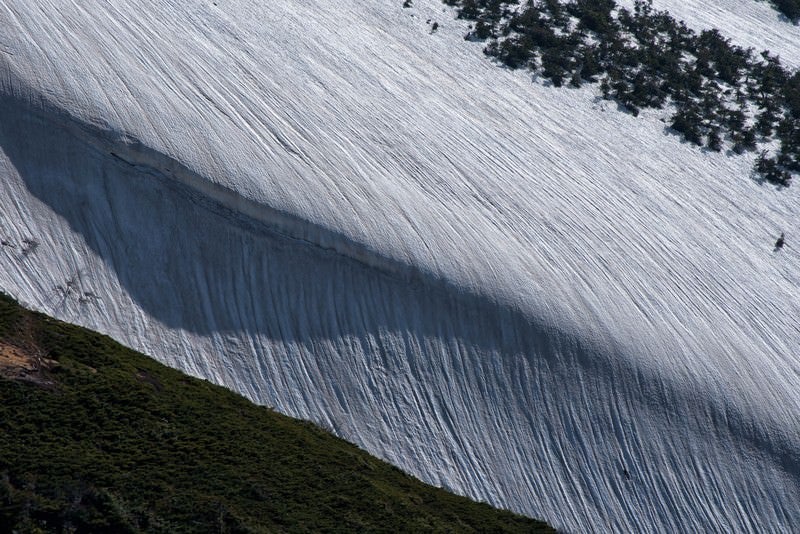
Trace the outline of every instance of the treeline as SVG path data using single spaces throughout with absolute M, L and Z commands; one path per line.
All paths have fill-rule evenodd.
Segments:
M 800 0 L 769 0 L 773 7 L 793 22 L 796 23 L 800 20 Z
M 715 29 L 696 33 L 664 11 L 655 10 L 650 0 L 637 0 L 632 9 L 620 7 L 612 0 L 532 0 L 528 2 L 491 0 L 443 0 L 446 4 L 458 7 L 459 17 L 473 22 L 465 39 L 486 41 L 485 53 L 510 68 L 535 71 L 558 87 L 565 85 L 578 87 L 585 83 L 598 83 L 605 99 L 614 99 L 636 116 L 643 108 L 662 108 L 671 103 L 675 109 L 669 125 L 691 143 L 719 152 L 725 146 L 737 153 L 755 151 L 760 144 L 772 147 L 760 152 L 754 169 L 762 178 L 772 183 L 788 186 L 793 175 L 800 173 L 800 73 L 793 73 L 784 68 L 777 57 L 766 51 L 760 53 L 734 45 Z

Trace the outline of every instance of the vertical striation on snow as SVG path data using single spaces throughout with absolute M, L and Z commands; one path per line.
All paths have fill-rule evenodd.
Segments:
M 46 312 L 102 330 L 183 370 L 214 380 L 292 415 L 311 418 L 430 482 L 531 515 L 571 531 L 780 531 L 800 522 L 800 360 L 800 257 L 791 245 L 799 199 L 795 188 L 779 191 L 747 179 L 749 159 L 701 152 L 664 133 L 657 112 L 637 119 L 604 107 L 588 88 L 563 92 L 533 84 L 525 75 L 497 68 L 481 57 L 480 46 L 460 40 L 464 29 L 434 0 L 405 11 L 399 2 L 273 2 L 81 1 L 34 1 L 0 4 L 0 238 L 0 288 Z M 777 254 L 771 247 L 780 231 L 787 232 L 787 246 Z M 440 30 L 431 36 L 426 19 L 440 20 Z

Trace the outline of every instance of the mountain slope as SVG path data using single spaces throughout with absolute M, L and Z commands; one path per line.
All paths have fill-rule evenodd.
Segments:
M 37 2 L 5 2 L 0 11 L 0 167 L 3 177 L 0 287 L 42 310 L 101 330 L 180 369 L 218 382 L 290 414 L 329 424 L 341 435 L 432 483 L 547 520 L 569 530 L 663 531 L 669 529 L 747 531 L 766 524 L 781 528 L 798 521 L 798 374 L 800 259 L 792 244 L 798 189 L 779 191 L 746 179 L 753 159 L 701 152 L 664 133 L 659 112 L 633 118 L 596 99 L 592 89 L 556 91 L 485 61 L 479 44 L 462 41 L 466 28 L 437 2 L 418 1 L 410 11 L 393 2 L 220 2 Z M 786 249 L 774 253 L 771 246 L 782 230 L 788 237 Z M 741 1 L 741 13 L 762 8 L 755 2 Z M 428 18 L 441 24 L 432 35 Z
M 60 531 L 68 525 L 83 532 L 230 532 L 329 531 L 552 532 L 544 524 L 488 507 L 425 485 L 314 426 L 256 406 L 229 391 L 171 370 L 92 332 L 28 312 L 0 294 L 0 474 L 0 527 L 5 531 Z

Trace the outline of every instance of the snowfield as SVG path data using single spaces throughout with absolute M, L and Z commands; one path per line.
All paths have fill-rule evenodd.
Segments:
M 800 244 L 798 184 L 784 191 L 750 179 L 753 157 L 703 152 L 665 131 L 666 112 L 645 112 L 636 119 L 598 98 L 594 88 L 554 89 L 487 61 L 479 44 L 462 41 L 467 27 L 436 0 L 417 0 L 406 10 L 400 0 L 274 0 L 1 0 L 0 10 L 0 289 L 58 318 L 90 326 L 180 369 L 227 386 L 290 415 L 311 419 L 427 481 L 546 521 L 569 532 L 790 531 L 800 523 Z M 738 44 L 769 48 L 790 65 L 800 65 L 799 31 L 753 0 L 726 0 L 713 7 L 701 2 L 658 2 L 697 29 L 717 25 Z M 772 250 L 779 233 L 786 232 L 786 248 Z

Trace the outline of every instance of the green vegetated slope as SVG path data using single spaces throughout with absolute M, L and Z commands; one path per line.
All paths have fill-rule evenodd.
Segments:
M 552 532 L 545 524 L 463 498 L 424 484 L 312 424 L 285 417 L 225 389 L 172 370 L 101 335 L 20 308 L 11 298 L 0 296 L 0 532 L 212 532 L 337 531 Z

